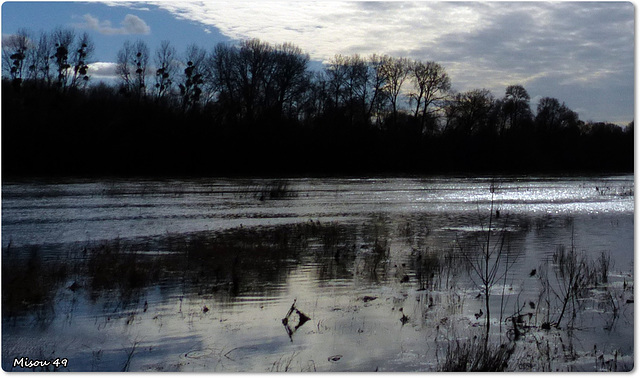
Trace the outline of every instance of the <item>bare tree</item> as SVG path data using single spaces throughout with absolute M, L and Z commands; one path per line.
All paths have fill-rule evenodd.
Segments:
M 35 42 L 33 48 L 29 50 L 28 60 L 30 64 L 28 68 L 29 72 L 28 76 L 29 78 L 38 82 L 41 81 L 50 86 L 52 82 L 50 59 L 54 54 L 54 50 L 51 36 L 45 32 L 41 32 L 36 43 Z
M 409 60 L 406 58 L 396 58 L 388 56 L 384 56 L 381 68 L 386 79 L 385 85 L 383 89 L 390 101 L 392 108 L 394 128 L 396 126 L 398 109 L 398 98 L 402 89 L 402 85 L 410 73 L 409 67 Z
M 128 93 L 132 85 L 133 81 L 132 71 L 133 67 L 131 65 L 133 51 L 130 41 L 125 41 L 122 48 L 118 51 L 117 58 L 116 74 L 119 76 L 120 82 L 121 90 Z
M 228 111 L 249 120 L 255 119 L 259 115 L 266 115 L 277 118 L 286 115 L 290 117 L 296 117 L 298 113 L 303 107 L 301 99 L 308 89 L 309 77 L 307 70 L 309 56 L 298 47 L 288 43 L 274 46 L 256 39 L 244 41 L 235 46 L 222 44 L 218 45 L 208 60 L 206 76 L 207 82 L 211 82 L 219 104 L 225 105 Z
M 374 54 L 369 57 L 368 63 L 370 71 L 372 71 L 370 78 L 371 85 L 369 105 L 366 115 L 368 119 L 375 115 L 376 117 L 376 123 L 381 123 L 381 115 L 385 105 L 386 96 L 384 96 L 384 91 L 387 81 L 387 77 L 384 73 L 383 67 L 384 57 Z
M 149 51 L 148 47 L 144 41 L 139 40 L 132 44 L 130 41 L 125 41 L 122 48 L 118 52 L 116 71 L 120 79 L 121 89 L 124 93 L 131 94 L 140 99 L 146 95 L 146 80 L 148 72 Z
M 174 47 L 170 45 L 170 42 L 165 40 L 161 42 L 160 46 L 156 49 L 155 62 L 156 67 L 155 78 L 155 95 L 156 99 L 164 98 L 171 93 L 174 77 L 177 70 L 176 51 Z
M 546 97 L 539 100 L 537 108 L 537 113 L 535 119 L 538 132 L 546 133 L 577 126 L 578 122 L 578 114 L 570 109 L 563 103 L 562 104 L 555 98 Z
M 133 63 L 135 64 L 134 87 L 134 91 L 139 97 L 143 97 L 146 95 L 147 87 L 146 81 L 148 73 L 149 53 L 149 49 L 146 43 L 139 39 L 133 46 Z
M 460 135 L 471 135 L 488 129 L 491 124 L 489 118 L 493 107 L 495 103 L 493 96 L 489 90 L 485 89 L 475 89 L 462 93 L 456 94 L 447 104 L 448 131 L 453 131 Z
M 424 126 L 432 104 L 445 98 L 451 86 L 449 76 L 441 65 L 432 61 L 425 62 L 415 61 L 410 64 L 411 79 L 415 90 L 410 94 L 410 98 L 416 103 L 414 115 L 417 119 L 420 116 L 422 126 Z
M 237 113 L 230 108 L 238 105 L 239 89 L 239 84 L 236 77 L 234 68 L 237 51 L 232 46 L 222 43 L 217 44 L 207 60 L 208 72 L 209 74 L 207 78 L 209 80 L 214 92 L 217 94 L 217 100 L 228 113 Z
M 506 230 L 497 230 L 494 224 L 495 220 L 494 215 L 496 210 L 495 205 L 495 193 L 498 188 L 497 184 L 493 180 L 489 187 L 491 196 L 488 225 L 487 230 L 483 233 L 484 239 L 479 242 L 480 251 L 473 249 L 469 249 L 464 246 L 459 245 L 462 254 L 467 261 L 474 274 L 471 278 L 474 282 L 482 291 L 485 303 L 485 313 L 480 313 L 478 317 L 485 316 L 485 329 L 486 333 L 485 344 L 485 348 L 488 341 L 491 322 L 490 300 L 492 288 L 507 274 L 512 266 L 516 263 L 516 259 L 510 260 L 507 258 L 508 254 L 508 246 L 506 243 Z M 504 270 L 501 272 L 500 268 L 504 264 Z M 494 240 L 497 235 L 498 239 Z
M 324 71 L 317 71 L 317 72 L 310 74 L 310 81 L 306 93 L 306 98 L 304 114 L 307 119 L 317 118 L 326 112 L 329 107 L 329 99 L 327 75 Z
M 69 74 L 72 67 L 69 60 L 69 56 L 75 37 L 75 32 L 70 29 L 57 28 L 52 34 L 52 41 L 54 44 L 55 50 L 54 54 L 51 58 L 54 62 L 56 77 L 56 85 L 62 90 L 67 90 Z
M 369 102 L 370 82 L 369 83 L 370 71 L 369 66 L 366 60 L 356 54 L 351 56 L 336 55 L 330 62 L 325 72 L 328 80 L 327 84 L 329 89 L 334 107 L 343 109 L 346 116 L 350 118 L 352 124 L 356 115 L 359 120 L 368 121 L 368 116 L 370 108 L 368 102 Z
M 272 57 L 270 53 L 271 48 L 268 44 L 257 39 L 250 39 L 242 42 L 239 47 L 237 57 L 236 73 L 240 84 L 244 114 L 248 119 L 252 120 L 256 117 L 260 104 L 264 101 L 262 98 L 266 74 L 270 71 Z
M 183 81 L 179 86 L 183 110 L 191 109 L 198 106 L 200 102 L 202 94 L 202 87 L 204 83 L 204 77 L 206 66 L 206 51 L 195 45 L 191 45 L 186 48 L 185 59 L 186 60 Z
M 516 129 L 521 126 L 523 122 L 531 119 L 532 117 L 531 111 L 529 103 L 530 97 L 525 88 L 521 85 L 509 85 L 506 89 L 503 101 L 503 111 L 505 115 L 505 121 L 509 123 L 509 128 Z
M 17 33 L 6 37 L 3 41 L 2 53 L 3 59 L 3 70 L 6 71 L 15 86 L 20 86 L 23 80 L 23 74 L 26 58 L 31 46 L 29 32 L 25 29 L 20 29 Z
M 356 54 L 346 58 L 347 70 L 347 97 L 345 98 L 346 102 L 351 110 L 349 115 L 353 118 L 356 113 L 361 114 L 366 107 L 369 80 L 369 74 L 366 61 Z
M 83 33 L 77 41 L 76 45 L 71 55 L 70 62 L 73 66 L 73 73 L 71 77 L 70 87 L 75 88 L 82 86 L 85 87 L 89 79 L 88 73 L 89 65 L 88 67 L 89 61 L 94 50 L 94 45 L 87 33 Z
M 273 83 L 272 85 L 275 97 L 275 110 L 278 116 L 282 115 L 285 107 L 288 111 L 290 117 L 295 110 L 295 100 L 304 90 L 308 84 L 309 78 L 306 71 L 309 60 L 309 55 L 304 53 L 299 47 L 289 43 L 274 47 L 274 52 L 273 69 L 269 82 Z
M 404 58 L 395 58 L 388 56 L 371 55 L 368 59 L 364 59 L 357 55 L 350 56 L 336 55 L 327 63 L 324 73 L 325 91 L 330 103 L 334 109 L 339 108 L 353 120 L 354 114 L 365 123 L 371 122 L 371 117 L 375 115 L 378 123 L 380 122 L 386 105 L 391 104 L 395 124 L 399 104 L 398 100 L 404 82 L 409 74 L 409 61 Z
M 349 96 L 345 95 L 348 92 L 347 85 L 349 73 L 348 66 L 348 57 L 338 54 L 333 57 L 326 66 L 325 71 L 325 75 L 327 86 L 327 91 L 330 95 L 331 103 L 334 108 L 341 107 L 344 103 L 344 98 Z

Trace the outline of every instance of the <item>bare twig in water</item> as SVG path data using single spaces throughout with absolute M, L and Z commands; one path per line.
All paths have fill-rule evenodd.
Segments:
M 133 345 L 127 355 L 127 359 L 122 369 L 122 372 L 127 372 L 129 369 L 131 360 L 134 354 L 138 344 L 138 341 L 134 341 Z
M 495 206 L 495 194 L 497 187 L 496 183 L 492 181 L 489 189 L 491 194 L 488 228 L 484 240 L 479 243 L 478 250 L 474 249 L 466 249 L 459 245 L 462 256 L 466 259 L 468 266 L 472 269 L 473 273 L 471 279 L 481 290 L 484 297 L 485 316 L 485 343 L 488 339 L 491 323 L 490 302 L 491 290 L 500 280 L 505 279 L 503 283 L 506 287 L 506 278 L 511 267 L 515 265 L 516 259 L 510 261 L 508 258 L 509 252 L 509 246 L 506 228 L 508 217 L 503 217 L 503 228 L 498 234 L 498 241 L 492 240 L 494 232 L 494 223 L 496 216 L 494 218 Z M 504 304 L 504 291 L 501 298 L 500 311 L 500 316 L 502 319 Z M 504 271 L 500 271 L 501 265 L 504 265 Z M 479 279 L 479 283 L 473 278 Z
M 304 324 L 311 319 L 307 315 L 300 311 L 295 306 L 297 299 L 294 299 L 293 303 L 290 308 L 286 315 L 282 320 L 282 324 L 283 324 L 288 335 L 291 341 L 293 341 L 292 339 L 293 333 Z M 298 316 L 298 322 L 296 326 L 292 329 L 290 325 L 290 320 L 292 315 L 294 311 Z
M 293 361 L 299 352 L 294 352 L 289 356 L 283 356 L 273 363 L 270 370 L 272 372 L 286 372 L 290 371 L 291 365 Z M 315 368 L 315 363 L 314 365 L 314 370 Z

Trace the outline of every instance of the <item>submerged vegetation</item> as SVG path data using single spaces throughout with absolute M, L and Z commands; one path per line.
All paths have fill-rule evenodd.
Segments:
M 3 317 L 11 317 L 26 311 L 33 313 L 37 318 L 46 319 L 45 314 L 53 310 L 54 294 L 57 289 L 61 287 L 72 272 L 72 261 L 44 261 L 41 255 L 41 251 L 35 246 L 30 247 L 26 253 L 16 254 L 10 246 L 2 250 L 2 305 Z
M 584 122 L 560 100 L 546 96 L 534 105 L 522 84 L 509 85 L 501 98 L 482 88 L 456 93 L 444 66 L 436 62 L 388 56 L 336 56 L 319 69 L 311 69 L 309 55 L 292 44 L 273 45 L 257 40 L 246 40 L 234 45 L 220 44 L 209 50 L 192 44 L 183 55 L 165 41 L 153 53 L 144 41 L 125 42 L 117 57 L 117 79 L 109 83 L 94 83 L 90 61 L 95 47 L 87 35 L 77 36 L 73 30 L 59 29 L 36 36 L 24 29 L 3 42 L 3 174 L 8 175 L 200 174 L 217 175 L 324 174 L 482 172 L 629 172 L 633 170 L 633 121 L 624 128 L 607 122 Z
M 265 184 L 256 191 L 256 195 L 259 200 L 263 201 L 266 199 L 280 199 L 294 196 L 297 194 L 289 189 L 289 182 L 286 180 L 275 180 Z
M 330 222 L 309 221 L 291 225 L 252 228 L 240 227 L 225 231 L 170 235 L 152 243 L 120 240 L 94 243 L 72 253 L 64 260 L 52 260 L 36 249 L 27 254 L 18 253 L 10 246 L 3 250 L 3 320 L 34 317 L 45 329 L 54 312 L 53 300 L 70 300 L 64 296 L 85 296 L 94 303 L 106 300 L 102 322 L 108 323 L 119 317 L 130 328 L 148 308 L 147 292 L 153 288 L 177 287 L 180 291 L 178 312 L 182 312 L 187 298 L 215 299 L 214 303 L 223 303 L 248 293 L 268 296 L 302 261 L 310 261 L 316 276 L 325 282 L 342 279 L 380 284 L 416 295 L 417 303 L 412 311 L 407 307 L 409 302 L 392 297 L 383 298 L 385 292 L 353 298 L 358 305 L 347 311 L 356 315 L 359 307 L 375 306 L 392 307 L 387 314 L 396 319 L 398 327 L 426 327 L 434 329 L 435 364 L 430 369 L 440 371 L 494 371 L 571 369 L 571 361 L 577 363 L 585 352 L 575 350 L 573 335 L 586 311 L 603 311 L 612 317 L 605 324 L 612 329 L 625 306 L 632 302 L 633 287 L 632 278 L 621 287 L 611 285 L 611 258 L 605 251 L 593 259 L 577 251 L 573 241 L 570 247 L 559 245 L 549 260 L 525 275 L 526 285 L 539 284 L 539 298 L 526 301 L 510 291 L 516 279 L 510 271 L 518 261 L 518 256 L 509 246 L 507 226 L 519 223 L 502 214 L 503 228 L 493 225 L 497 220 L 490 216 L 488 228 L 456 240 L 447 250 L 413 249 L 409 255 L 394 255 L 391 245 L 392 236 L 382 223 L 376 220 L 360 225 L 348 225 Z M 314 312 L 295 301 L 282 321 L 291 343 L 301 332 L 322 333 L 330 330 Z M 587 355 L 595 361 L 590 370 L 625 370 L 629 368 L 618 351 L 600 351 L 596 348 Z M 298 360 L 300 352 L 284 355 L 271 366 L 272 370 L 316 370 L 317 360 Z M 128 370 L 142 348 L 135 339 L 126 349 L 123 371 Z M 413 227 L 423 229 L 424 225 L 415 224 L 398 230 L 398 237 L 405 239 Z M 199 304 L 199 316 L 206 316 L 211 308 Z M 221 359 L 230 359 L 233 349 L 220 354 Z M 329 363 L 339 363 L 341 356 L 329 357 Z M 358 334 L 369 327 L 363 318 Z M 21 255 L 27 256 L 24 261 L 14 261 Z M 474 306 L 485 303 L 481 310 Z
M 502 372 L 507 370 L 510 360 L 515 348 L 515 343 L 501 344 L 498 346 L 488 345 L 481 341 L 475 335 L 471 341 L 463 342 L 457 340 L 448 345 L 446 351 L 445 360 L 442 364 L 438 366 L 438 371 L 445 372 Z
M 185 293 L 199 295 L 220 293 L 224 295 L 236 296 L 249 290 L 253 291 L 268 290 L 269 284 L 284 280 L 283 274 L 293 265 L 305 246 L 318 237 L 326 241 L 324 234 L 335 232 L 337 225 L 333 224 L 322 225 L 311 221 L 300 225 L 270 229 L 255 229 L 241 228 L 215 235 L 199 234 L 190 236 L 170 235 L 162 244 L 172 252 L 166 253 L 140 250 L 143 246 L 118 240 L 90 245 L 60 261 L 51 261 L 34 248 L 21 260 L 22 251 L 16 251 L 11 245 L 3 250 L 3 315 L 10 317 L 29 313 L 35 308 L 45 307 L 54 310 L 50 302 L 54 300 L 56 291 L 61 288 L 71 291 L 86 291 L 94 301 L 101 295 L 116 296 L 126 305 L 151 286 L 169 282 L 179 282 L 184 285 Z

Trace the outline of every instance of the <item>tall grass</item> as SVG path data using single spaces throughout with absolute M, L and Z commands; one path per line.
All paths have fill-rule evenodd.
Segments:
M 286 198 L 293 197 L 298 194 L 290 188 L 289 181 L 284 179 L 279 179 L 268 182 L 262 185 L 256 192 L 256 197 L 261 200 L 274 199 L 281 199 Z
M 38 318 L 46 318 L 48 313 L 52 312 L 56 292 L 66 281 L 71 271 L 70 266 L 62 261 L 44 261 L 41 250 L 33 245 L 25 255 L 9 246 L 2 251 L 2 315 L 11 317 L 28 313 L 33 313 Z
M 610 255 L 604 251 L 594 260 L 589 259 L 585 252 L 578 252 L 573 235 L 569 249 L 563 245 L 558 245 L 552 257 L 552 269 L 556 280 L 549 280 L 549 269 L 545 264 L 541 267 L 539 277 L 541 288 L 539 302 L 546 304 L 546 315 L 543 327 L 555 326 L 559 328 L 568 313 L 570 317 L 565 325 L 571 327 L 581 305 L 580 299 L 587 297 L 591 289 L 609 283 Z
M 417 281 L 419 286 L 419 290 L 434 290 L 440 288 L 442 274 L 445 268 L 447 268 L 440 260 L 439 256 L 426 250 L 424 253 L 419 254 L 417 258 L 414 261 L 414 269 Z
M 458 340 L 449 343 L 446 350 L 445 359 L 442 363 L 438 365 L 437 370 L 441 372 L 502 372 L 508 370 L 509 362 L 515 349 L 515 343 L 494 345 L 485 343 L 481 338 L 475 337 L 471 340 L 465 342 Z
M 142 254 L 127 250 L 117 239 L 116 242 L 112 244 L 105 243 L 90 250 L 86 265 L 90 288 L 94 291 L 117 289 L 124 293 L 147 286 L 158 279 L 158 271 L 155 266 L 155 262 L 152 256 L 146 256 Z

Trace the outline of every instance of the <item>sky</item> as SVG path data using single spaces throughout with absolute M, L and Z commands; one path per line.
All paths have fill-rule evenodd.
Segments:
M 123 1 L 95 2 L 3 2 L 1 17 L 3 38 L 25 27 L 33 32 L 50 31 L 59 26 L 73 28 L 78 32 L 88 32 L 96 46 L 90 73 L 95 81 L 113 76 L 117 53 L 125 41 L 144 40 L 153 51 L 164 40 L 168 40 L 182 53 L 190 43 L 210 50 L 218 43 L 254 38 L 275 44 L 291 42 L 300 47 L 316 62 L 326 62 L 336 54 L 386 54 L 426 61 L 435 61 L 444 66 L 451 79 L 453 89 L 461 92 L 473 89 L 487 88 L 498 98 L 503 97 L 507 85 L 522 84 L 531 96 L 531 106 L 534 113 L 541 97 L 555 97 L 579 114 L 583 121 L 607 121 L 625 125 L 634 119 L 634 16 L 635 8 L 632 2 L 500 2 L 309 1 L 236 0 L 232 1 L 161 1 L 157 2 Z

